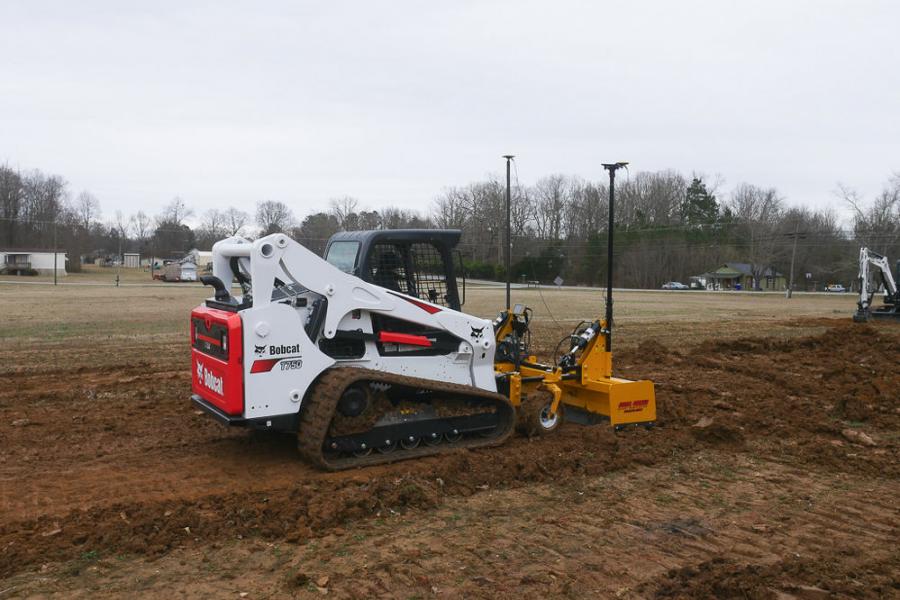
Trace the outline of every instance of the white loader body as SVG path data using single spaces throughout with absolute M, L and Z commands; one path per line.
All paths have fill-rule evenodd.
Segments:
M 494 339 L 491 322 L 366 282 L 334 266 L 283 234 L 273 234 L 252 242 L 235 236 L 213 245 L 213 273 L 228 289 L 233 280 L 245 278 L 245 294 L 220 303 L 210 300 L 192 313 L 192 330 L 195 402 L 202 402 L 225 419 L 252 421 L 266 428 L 285 421 L 283 417 L 297 414 L 316 380 L 329 368 L 350 366 L 430 380 L 461 384 L 495 392 Z M 380 316 L 419 326 L 428 333 L 421 335 L 375 331 L 372 321 Z M 360 348 L 351 358 L 334 358 L 321 349 L 331 341 L 346 339 Z M 230 322 L 232 340 L 241 339 L 240 355 L 231 354 L 220 323 Z M 454 345 L 450 351 L 432 354 L 429 350 L 439 342 L 447 346 L 448 340 Z M 240 338 L 233 332 L 238 326 L 235 315 L 239 318 Z M 234 381 L 239 371 L 241 382 Z

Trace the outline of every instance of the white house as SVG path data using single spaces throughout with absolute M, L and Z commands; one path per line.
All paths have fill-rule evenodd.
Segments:
M 55 265 L 57 276 L 66 276 L 66 263 L 68 259 L 65 252 L 58 251 L 55 253 L 51 250 L 14 248 L 4 249 L 0 248 L 0 274 L 24 275 L 34 274 L 53 275 Z

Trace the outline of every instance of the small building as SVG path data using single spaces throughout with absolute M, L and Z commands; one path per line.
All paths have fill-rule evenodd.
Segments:
M 65 252 L 41 249 L 8 248 L 10 249 L 0 249 L 0 274 L 23 275 L 53 275 L 55 266 L 57 276 L 67 276 L 66 267 L 67 256 Z
M 123 253 L 123 266 L 126 268 L 140 268 L 140 253 Z
M 759 275 L 759 281 L 755 281 L 751 264 L 747 263 L 729 262 L 715 270 L 695 276 L 690 278 L 690 284 L 692 288 L 704 288 L 710 290 L 745 290 L 784 291 L 787 287 L 786 277 L 772 267 L 768 267 Z
M 181 264 L 181 281 L 198 281 L 198 266 L 191 262 L 186 262 Z

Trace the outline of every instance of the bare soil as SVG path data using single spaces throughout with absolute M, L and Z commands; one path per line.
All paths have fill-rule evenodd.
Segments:
M 0 597 L 84 597 L 159 596 L 207 597 L 470 598 L 618 597 L 631 598 L 891 598 L 900 594 L 898 453 L 900 449 L 900 325 L 853 325 L 847 312 L 840 320 L 811 315 L 778 320 L 753 311 L 741 317 L 743 327 L 723 319 L 694 323 L 651 319 L 635 308 L 629 343 L 615 358 L 617 375 L 655 380 L 660 416 L 657 428 L 622 431 L 566 424 L 551 437 L 516 437 L 503 447 L 333 474 L 318 472 L 298 460 L 293 437 L 229 430 L 195 412 L 189 404 L 190 373 L 182 326 L 160 317 L 158 331 L 146 331 L 149 320 L 127 333 L 127 322 L 108 312 L 111 334 L 43 336 L 25 331 L 0 345 Z M 572 323 L 542 324 L 534 346 L 547 354 Z M 689 330 L 688 341 L 654 332 Z M 180 310 L 193 291 L 168 303 Z M 90 304 L 93 291 L 71 297 Z M 74 332 L 86 325 L 72 316 Z

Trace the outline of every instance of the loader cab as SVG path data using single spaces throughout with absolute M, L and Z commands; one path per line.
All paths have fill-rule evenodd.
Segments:
M 453 250 L 460 240 L 461 234 L 460 230 L 403 229 L 341 232 L 331 236 L 325 250 L 325 260 L 334 266 L 367 282 L 458 311 L 462 308 L 457 284 Z

